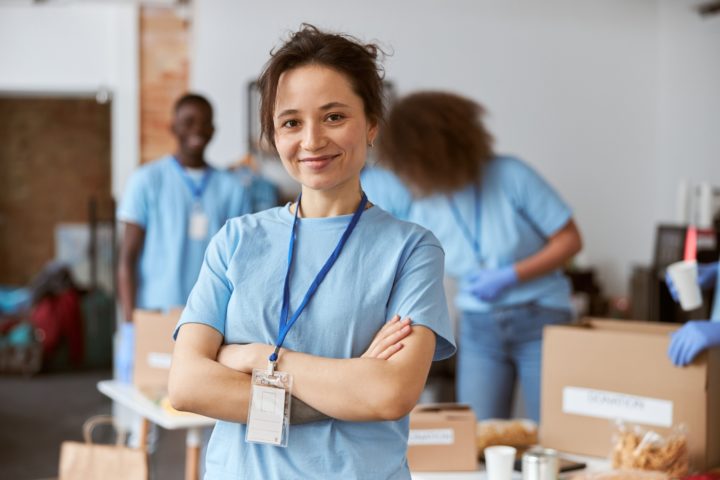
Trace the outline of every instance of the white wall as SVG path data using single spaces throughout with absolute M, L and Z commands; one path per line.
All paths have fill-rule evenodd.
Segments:
M 38 6 L 16 4 L 0 5 L 0 94 L 17 93 L 23 94 L 48 93 L 55 95 L 93 95 L 100 89 L 108 89 L 112 95 L 112 187 L 114 196 L 119 194 L 129 174 L 138 163 L 139 156 L 138 111 L 138 19 L 137 6 L 131 2 L 121 3 L 112 2 Z
M 387 77 L 394 82 L 401 94 L 420 88 L 450 89 L 484 102 L 491 114 L 489 122 L 501 151 L 519 154 L 543 173 L 555 185 L 574 208 L 586 242 L 585 253 L 590 262 L 599 267 L 602 282 L 611 293 L 625 292 L 631 263 L 647 263 L 651 258 L 656 192 L 656 130 L 658 86 L 658 3 L 653 0 L 546 0 L 542 2 L 527 0 L 457 0 L 450 2 L 427 0 L 336 2 L 331 0 L 258 2 L 252 6 L 231 0 L 196 2 L 191 86 L 209 95 L 216 105 L 219 130 L 210 148 L 210 158 L 226 162 L 245 151 L 245 83 L 257 76 L 271 48 L 302 22 L 351 33 L 366 40 L 378 40 L 394 53 L 386 62 Z
M 655 218 L 665 221 L 675 220 L 674 193 L 680 179 L 684 178 L 695 185 L 704 180 L 720 188 L 720 14 L 707 18 L 700 17 L 692 7 L 706 2 L 696 0 L 690 1 L 662 0 L 660 12 L 660 27 L 659 98 L 657 170 L 658 174 Z
M 245 85 L 257 76 L 272 47 L 303 21 L 379 42 L 394 54 L 386 60 L 387 76 L 402 94 L 420 88 L 447 88 L 480 100 L 490 110 L 489 124 L 495 134 L 499 151 L 516 153 L 538 168 L 572 204 L 585 237 L 587 261 L 599 267 L 603 284 L 612 293 L 625 293 L 631 264 L 650 262 L 655 223 L 673 219 L 675 190 L 679 177 L 720 183 L 720 138 L 716 133 L 720 120 L 720 54 L 720 17 L 701 19 L 692 8 L 702 0 L 482 0 L 414 0 L 339 2 L 329 0 L 257 2 L 226 0 L 195 0 L 190 85 L 210 96 L 216 106 L 218 131 L 208 154 L 217 163 L 226 163 L 245 152 Z M 0 91 L 94 92 L 103 85 L 113 91 L 113 193 L 119 194 L 129 173 L 138 162 L 138 71 L 137 6 L 132 2 L 83 2 L 37 6 L 0 4 Z

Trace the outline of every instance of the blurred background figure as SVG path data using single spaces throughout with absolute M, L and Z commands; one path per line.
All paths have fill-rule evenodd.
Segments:
M 698 284 L 702 290 L 715 289 L 711 316 L 709 320 L 697 320 L 689 321 L 678 330 L 672 334 L 671 341 L 667 354 L 675 366 L 684 366 L 690 364 L 698 354 L 708 348 L 720 346 L 720 291 L 717 287 L 719 270 L 719 262 L 698 264 Z M 677 291 L 670 276 L 666 274 L 666 283 L 673 299 L 678 303 L 679 299 Z
M 368 163 L 361 172 L 361 182 L 363 189 L 371 201 L 396 217 L 403 220 L 407 220 L 409 216 L 412 202 L 412 194 L 402 182 L 390 171 L 378 165 Z
M 205 157 L 205 150 L 214 133 L 212 106 L 206 98 L 195 94 L 186 94 L 175 102 L 171 130 L 177 142 L 176 152 L 140 167 L 132 176 L 118 208 L 117 217 L 124 227 L 120 248 L 118 271 L 118 295 L 123 314 L 120 330 L 120 347 L 116 359 L 117 374 L 122 381 L 130 382 L 133 367 L 134 331 L 132 316 L 134 309 L 163 310 L 184 305 L 199 273 L 205 250 L 211 238 L 229 218 L 250 212 L 249 194 L 229 172 L 216 169 L 209 165 Z
M 399 100 L 391 111 L 379 141 L 380 160 L 406 182 L 416 198 L 410 209 L 409 219 L 433 231 L 445 249 L 446 271 L 460 282 L 455 306 L 461 311 L 456 391 L 458 401 L 470 404 L 479 419 L 510 417 L 516 380 L 520 381 L 526 416 L 538 421 L 539 413 L 542 331 L 544 325 L 566 323 L 572 320 L 569 283 L 560 268 L 581 249 L 581 238 L 569 207 L 540 175 L 519 159 L 495 154 L 492 147 L 492 138 L 482 122 L 483 108 L 472 100 L 447 92 L 419 92 Z
M 235 164 L 230 167 L 231 170 L 247 192 L 251 212 L 254 213 L 274 207 L 279 205 L 279 192 L 278 187 L 261 173 L 258 162 L 252 154 L 248 154 L 243 157 Z

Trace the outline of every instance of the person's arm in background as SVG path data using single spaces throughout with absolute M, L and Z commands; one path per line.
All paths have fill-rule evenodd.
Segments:
M 132 322 L 132 314 L 135 308 L 135 303 L 137 288 L 137 268 L 140 255 L 144 244 L 145 232 L 144 228 L 133 223 L 123 221 L 124 231 L 119 251 L 118 270 L 117 276 L 119 301 L 125 322 Z
M 678 330 L 671 335 L 671 341 L 668 350 L 668 355 L 674 365 L 679 366 L 684 366 L 690 364 L 696 356 L 706 349 L 720 346 L 720 322 L 702 320 L 698 321 L 690 321 L 686 323 Z
M 252 368 L 249 362 L 257 361 L 257 368 L 265 368 L 272 347 L 268 345 L 222 345 L 222 334 L 208 325 L 187 323 L 178 331 L 169 382 L 170 399 L 174 407 L 180 410 L 190 411 L 212 417 L 240 423 L 246 423 L 250 396 L 250 383 Z M 364 361 L 386 362 L 405 348 L 405 340 L 412 330 L 407 319 L 402 321 L 396 316 L 380 330 L 362 357 Z M 311 406 L 307 399 L 298 395 L 294 395 L 303 402 L 300 406 L 294 405 L 290 423 L 304 423 L 325 419 L 329 417 Z M 281 358 L 292 352 L 282 351 Z M 284 361 L 277 368 L 284 371 Z M 224 402 L 218 402 L 216 398 L 223 398 Z
M 546 245 L 535 254 L 519 261 L 513 265 L 495 269 L 486 269 L 480 270 L 470 276 L 470 289 L 476 297 L 484 301 L 490 301 L 495 299 L 505 290 L 520 282 L 528 281 L 546 274 L 561 267 L 570 259 L 582 249 L 582 238 L 574 221 L 570 219 L 567 224 L 549 238 Z
M 134 347 L 134 325 L 131 320 L 135 306 L 137 287 L 137 267 L 145 236 L 145 230 L 141 226 L 128 222 L 124 222 L 124 231 L 119 253 L 117 280 L 119 301 L 123 315 L 123 320 L 119 326 L 120 336 L 120 346 L 117 358 L 120 381 L 130 382 L 133 365 Z
M 514 266 L 519 281 L 527 281 L 544 275 L 552 271 L 561 267 L 582 249 L 582 241 L 580 233 L 574 221 L 570 219 L 567 224 L 549 238 L 545 247 L 533 255 L 517 262 Z
M 490 301 L 495 299 L 507 289 L 521 282 L 533 280 L 561 267 L 582 249 L 582 239 L 569 207 L 552 187 L 541 176 L 525 163 L 513 158 L 505 158 L 498 161 L 495 174 L 503 192 L 513 205 L 517 215 L 521 216 L 538 234 L 546 239 L 545 246 L 528 257 L 519 260 L 514 264 L 496 268 L 482 269 L 468 276 L 468 288 L 479 300 Z

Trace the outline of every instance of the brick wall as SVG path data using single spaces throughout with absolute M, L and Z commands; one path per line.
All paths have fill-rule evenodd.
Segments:
M 0 195 L 0 284 L 24 285 L 54 256 L 54 227 L 59 222 L 88 222 L 88 201 L 94 196 L 100 201 L 102 218 L 108 218 L 111 212 L 110 105 L 97 103 L 94 99 L 46 98 L 0 98 Z
M 141 50 L 140 59 L 141 65 L 140 94 L 141 136 L 140 145 L 142 163 L 150 161 L 175 150 L 174 138 L 169 131 L 172 107 L 176 99 L 187 91 L 189 82 L 189 57 L 188 53 L 189 29 L 187 22 L 176 15 L 173 9 L 154 7 L 142 7 L 140 15 L 140 42 Z

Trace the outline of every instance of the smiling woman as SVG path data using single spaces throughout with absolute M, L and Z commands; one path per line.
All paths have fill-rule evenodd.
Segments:
M 435 236 L 415 225 L 400 221 L 369 202 L 358 180 L 370 144 L 374 141 L 382 114 L 382 86 L 376 48 L 347 36 L 322 32 L 306 25 L 274 53 L 260 79 L 263 134 L 277 150 L 288 173 L 301 184 L 301 194 L 295 203 L 231 220 L 211 241 L 201 273 L 176 330 L 176 344 L 170 378 L 170 397 L 175 407 L 219 418 L 208 448 L 206 471 L 209 478 L 349 478 L 410 479 L 406 458 L 409 412 L 419 398 L 432 360 L 446 358 L 455 352 L 443 287 L 443 253 Z M 286 427 L 297 418 L 289 408 L 299 400 L 316 414 L 313 421 Z
M 360 191 L 359 174 L 365 162 L 368 144 L 373 142 L 377 131 L 377 123 L 366 119 L 362 100 L 353 90 L 346 76 L 331 68 L 318 65 L 306 65 L 283 73 L 278 84 L 274 120 L 274 142 L 284 165 L 292 177 L 304 186 L 303 216 L 311 217 L 352 213 L 359 198 Z M 332 195 L 343 200 L 337 211 L 318 211 L 317 195 L 327 196 Z

